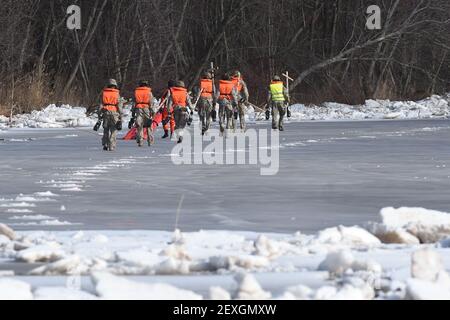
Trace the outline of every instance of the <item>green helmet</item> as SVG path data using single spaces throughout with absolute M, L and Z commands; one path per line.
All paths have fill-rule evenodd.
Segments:
M 144 87 L 149 87 L 150 85 L 149 86 L 149 81 L 146 80 L 142 80 L 139 82 L 139 86 Z
M 280 76 L 276 75 L 273 77 L 273 81 L 281 81 L 281 80 Z
M 203 78 L 206 79 L 212 79 L 213 77 L 211 72 L 207 71 L 203 74 Z
M 175 87 L 185 88 L 185 84 L 184 81 L 179 81 L 181 80 L 175 82 Z
M 113 87 L 118 88 L 118 84 L 116 80 L 114 79 L 109 79 L 107 83 L 107 87 Z

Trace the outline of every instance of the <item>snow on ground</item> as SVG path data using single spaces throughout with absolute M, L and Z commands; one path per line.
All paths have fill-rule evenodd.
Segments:
M 292 119 L 299 120 L 324 120 L 328 121 L 333 120 L 382 120 L 405 119 L 421 119 L 444 118 L 449 116 L 449 112 L 450 94 L 443 96 L 434 96 L 418 102 L 406 101 L 369 100 L 363 105 L 354 106 L 335 103 L 325 103 L 320 106 L 307 106 L 298 104 L 291 107 Z
M 91 289 L 42 285 L 35 281 L 33 285 L 0 273 L 0 298 L 8 298 L 11 291 L 11 297 L 22 299 L 50 299 L 54 298 L 73 299 L 323 299 L 450 299 L 450 214 L 417 208 L 386 208 L 380 212 L 381 222 L 363 227 L 337 227 L 324 230 L 314 235 L 294 234 L 261 234 L 248 232 L 206 231 L 183 233 L 178 230 L 174 233 L 153 231 L 134 231 L 24 232 L 16 233 L 6 225 L 0 225 L 0 261 L 29 267 L 29 274 L 43 279 L 47 276 L 91 277 Z M 201 294 L 193 288 L 184 288 L 181 280 L 176 287 L 165 282 L 163 276 L 195 276 L 199 279 L 208 275 L 233 276 L 235 285 L 231 287 L 223 287 L 213 282 Z M 418 241 L 411 244 L 408 237 L 386 237 L 380 230 L 387 232 L 403 231 Z M 291 275 L 291 280 L 275 290 L 271 290 L 283 275 Z M 136 277 L 154 277 L 161 282 L 151 284 L 131 278 Z M 257 279 L 263 274 L 267 275 L 261 283 Z
M 325 103 L 319 106 L 313 105 L 307 106 L 299 104 L 291 106 L 292 118 L 293 121 L 300 120 L 361 120 L 370 119 L 374 120 L 389 119 L 421 119 L 444 118 L 449 116 L 449 108 L 450 94 L 444 96 L 434 96 L 418 102 L 406 101 L 373 100 L 369 100 L 363 105 L 358 105 L 354 106 L 336 103 Z M 16 128 L 54 128 L 77 127 L 93 127 L 97 120 L 95 116 L 91 117 L 86 117 L 86 109 L 81 107 L 73 107 L 66 105 L 59 107 L 55 105 L 51 105 L 40 111 L 34 111 L 30 114 L 25 114 L 15 115 L 12 120 L 11 127 Z M 248 118 L 250 121 L 263 116 L 263 115 L 256 113 L 251 106 L 248 110 Z M 9 118 L 0 115 L 0 130 L 9 127 Z M 126 106 L 124 109 L 128 115 L 130 107 Z

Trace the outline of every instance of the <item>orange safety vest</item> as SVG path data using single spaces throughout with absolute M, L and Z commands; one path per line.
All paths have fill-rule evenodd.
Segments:
M 212 97 L 214 93 L 213 84 L 213 80 L 209 79 L 202 79 L 200 89 L 201 87 L 202 91 L 201 97 L 206 98 L 210 98 Z
M 103 101 L 102 99 L 103 109 L 105 110 L 113 112 L 118 112 L 118 108 L 120 96 L 120 92 L 118 89 L 110 88 L 105 88 L 103 91 Z
M 172 101 L 174 106 L 178 106 L 185 107 L 187 106 L 187 93 L 188 95 L 187 89 L 180 87 L 174 87 L 170 89 L 171 93 Z
M 232 94 L 235 87 L 235 85 L 234 81 L 222 80 L 220 82 L 220 99 L 227 99 L 231 101 L 233 96 Z
M 242 78 L 238 77 L 233 77 L 233 79 L 232 80 L 239 94 L 241 92 L 243 87 L 241 82 Z
M 139 109 L 149 108 L 151 103 L 152 92 L 151 88 L 147 87 L 138 87 L 135 91 L 135 98 L 136 108 Z

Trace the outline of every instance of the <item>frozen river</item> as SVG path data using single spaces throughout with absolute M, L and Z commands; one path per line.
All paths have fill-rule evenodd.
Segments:
M 450 125 L 449 121 L 390 121 L 289 123 L 281 137 L 280 170 L 277 176 L 261 176 L 258 166 L 175 166 L 170 159 L 174 142 L 162 141 L 158 131 L 156 145 L 151 148 L 138 149 L 134 142 L 120 141 L 117 153 L 105 153 L 101 151 L 100 138 L 88 129 L 17 129 L 0 132 L 0 223 L 6 223 L 19 230 L 174 230 L 177 208 L 181 195 L 185 197 L 178 226 L 184 231 L 213 230 L 237 230 L 287 233 L 299 231 L 310 233 L 330 226 L 363 224 L 376 219 L 380 209 L 387 206 L 416 206 L 445 211 L 450 211 Z M 43 193 L 48 191 L 58 196 L 47 197 Z

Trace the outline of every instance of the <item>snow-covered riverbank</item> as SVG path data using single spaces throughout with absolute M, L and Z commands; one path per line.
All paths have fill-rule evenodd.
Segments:
M 373 120 L 408 119 L 422 119 L 447 118 L 450 112 L 449 106 L 450 94 L 443 96 L 434 96 L 417 102 L 407 101 L 369 100 L 363 105 L 354 106 L 335 103 L 325 103 L 319 106 L 312 105 L 308 106 L 298 104 L 291 106 L 292 116 L 291 121 L 316 121 L 355 120 L 365 120 L 369 119 Z M 73 107 L 65 105 L 59 107 L 51 105 L 40 111 L 34 111 L 30 114 L 22 114 L 14 116 L 10 125 L 8 117 L 0 116 L 0 129 L 4 129 L 10 126 L 16 128 L 54 128 L 77 127 L 90 127 L 94 125 L 96 121 L 95 117 L 86 117 L 86 108 L 78 107 Z M 258 117 L 263 118 L 262 114 L 256 113 L 252 108 L 248 108 L 248 115 L 249 121 L 254 120 Z M 127 115 L 129 112 L 129 106 L 125 108 Z
M 34 266 L 29 274 L 37 277 L 31 283 L 15 279 L 13 270 L 0 272 L 0 298 L 18 298 L 133 299 L 137 298 L 150 299 L 397 299 L 450 299 L 450 214 L 417 208 L 386 208 L 381 211 L 379 222 L 360 227 L 337 227 L 324 230 L 314 235 L 294 234 L 262 234 L 249 232 L 203 231 L 193 233 L 145 231 L 16 232 L 4 225 L 0 226 L 0 261 L 11 266 L 27 265 Z M 199 287 L 180 282 L 177 286 L 165 283 L 163 276 L 182 277 L 189 275 L 199 277 L 233 277 L 234 283 L 221 287 L 226 281 L 208 282 Z M 63 286 L 45 286 L 44 276 L 69 276 L 67 283 L 75 281 L 79 275 L 91 277 L 91 284 L 88 289 Z M 143 276 L 144 281 L 128 280 L 128 276 Z M 292 281 L 286 282 L 284 277 L 293 274 Z M 148 281 L 155 276 L 158 282 Z M 277 284 L 277 278 L 284 279 Z

